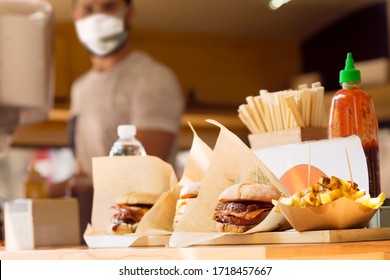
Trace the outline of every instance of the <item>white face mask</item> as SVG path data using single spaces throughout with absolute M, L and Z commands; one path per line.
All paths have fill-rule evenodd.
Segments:
M 95 55 L 102 56 L 108 55 L 117 49 L 127 41 L 128 33 L 124 26 L 124 14 L 113 16 L 102 14 L 96 14 L 75 22 L 76 29 L 79 39 L 86 48 Z

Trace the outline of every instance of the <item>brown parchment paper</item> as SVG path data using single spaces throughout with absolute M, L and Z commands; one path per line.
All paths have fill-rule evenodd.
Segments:
M 274 175 L 261 161 L 238 137 L 216 121 L 208 120 L 208 122 L 213 124 L 220 128 L 220 132 L 215 146 L 210 164 L 205 176 L 203 185 L 197 198 L 187 206 L 181 221 L 176 228 L 171 237 L 169 244 L 172 247 L 183 247 L 204 242 L 221 236 L 227 233 L 220 233 L 216 231 L 215 222 L 212 218 L 215 206 L 217 205 L 219 196 L 222 191 L 233 184 L 239 182 L 256 182 L 273 184 L 277 188 L 286 195 L 288 195 L 287 190 Z M 265 220 L 257 226 L 246 233 L 269 231 L 276 229 L 286 221 L 283 215 L 272 210 Z
M 189 125 L 193 132 L 193 139 L 186 164 L 185 164 L 182 177 L 178 183 L 168 191 L 162 194 L 157 202 L 154 206 L 143 218 L 138 226 L 136 233 L 144 235 L 157 235 L 170 234 L 173 230 L 173 224 L 176 208 L 176 203 L 179 197 L 180 191 L 183 186 L 197 182 L 202 181 L 209 166 L 210 160 L 213 154 L 212 150 L 198 135 L 190 123 Z
M 303 208 L 286 205 L 278 201 L 277 206 L 282 213 L 293 227 L 298 231 L 321 230 L 344 229 L 365 228 L 377 210 L 362 205 L 344 197 L 342 197 L 328 204 L 315 207 L 311 207 Z
M 118 244 L 129 246 L 142 235 L 136 234 L 129 234 L 124 236 L 110 235 L 108 229 L 111 222 L 111 218 L 114 212 L 110 208 L 114 205 L 117 198 L 129 192 L 146 192 L 162 194 L 174 187 L 177 183 L 177 178 L 171 165 L 154 156 L 127 156 L 123 157 L 99 157 L 93 158 L 93 180 L 94 192 L 91 225 L 85 232 L 84 237 L 89 247 L 118 247 Z M 124 240 L 119 244 L 117 240 Z
M 188 185 L 196 182 L 203 181 L 205 175 L 210 163 L 213 154 L 213 150 L 199 137 L 194 129 L 190 123 L 188 124 L 193 132 L 193 140 L 189 154 L 188 159 L 185 165 L 182 177 L 180 180 L 179 185 L 182 186 Z

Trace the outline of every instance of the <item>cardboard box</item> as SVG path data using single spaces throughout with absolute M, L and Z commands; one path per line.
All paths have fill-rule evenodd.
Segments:
M 266 133 L 252 134 L 248 135 L 249 142 L 252 150 L 260 149 L 279 146 L 290 144 L 295 144 L 300 143 L 304 141 L 317 140 L 327 139 L 327 128 L 319 128 L 310 127 L 306 128 L 295 128 L 270 132 Z
M 366 227 L 373 216 L 374 216 L 378 209 L 373 209 L 365 206 L 345 197 L 338 198 L 340 199 L 335 200 L 328 204 L 322 205 L 315 207 L 299 207 L 286 205 L 279 201 L 276 203 L 279 209 L 296 231 L 324 230 L 356 229 Z
M 364 61 L 355 62 L 355 68 L 360 70 L 363 81 L 365 86 L 370 85 L 382 85 L 387 83 L 389 79 L 389 61 L 387 57 L 378 58 Z
M 80 245 L 79 209 L 77 200 L 73 198 L 60 198 L 58 199 L 20 199 L 4 203 L 4 218 L 5 240 L 7 250 L 32 249 L 44 246 L 65 246 Z

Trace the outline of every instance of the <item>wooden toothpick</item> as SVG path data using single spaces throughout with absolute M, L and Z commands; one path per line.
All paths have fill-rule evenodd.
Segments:
M 349 157 L 347 148 L 345 148 L 347 161 L 348 165 L 349 172 L 350 174 L 350 178 L 352 183 L 354 182 L 353 179 L 351 167 Z
M 310 186 L 311 178 L 311 146 L 309 143 L 308 148 L 308 182 L 307 186 Z

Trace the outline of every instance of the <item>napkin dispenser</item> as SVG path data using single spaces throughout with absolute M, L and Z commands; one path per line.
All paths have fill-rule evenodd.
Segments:
M 11 142 L 13 133 L 18 126 L 34 123 L 45 120 L 52 105 L 52 101 L 54 85 L 54 19 L 52 6 L 47 1 L 29 0 L 0 0 L 0 154 L 7 150 Z
M 4 203 L 4 210 L 5 245 L 7 250 L 26 250 L 33 249 L 37 247 L 60 246 L 71 246 L 80 245 L 80 239 L 79 210 L 77 200 L 73 198 L 59 198 L 55 199 L 19 199 Z

